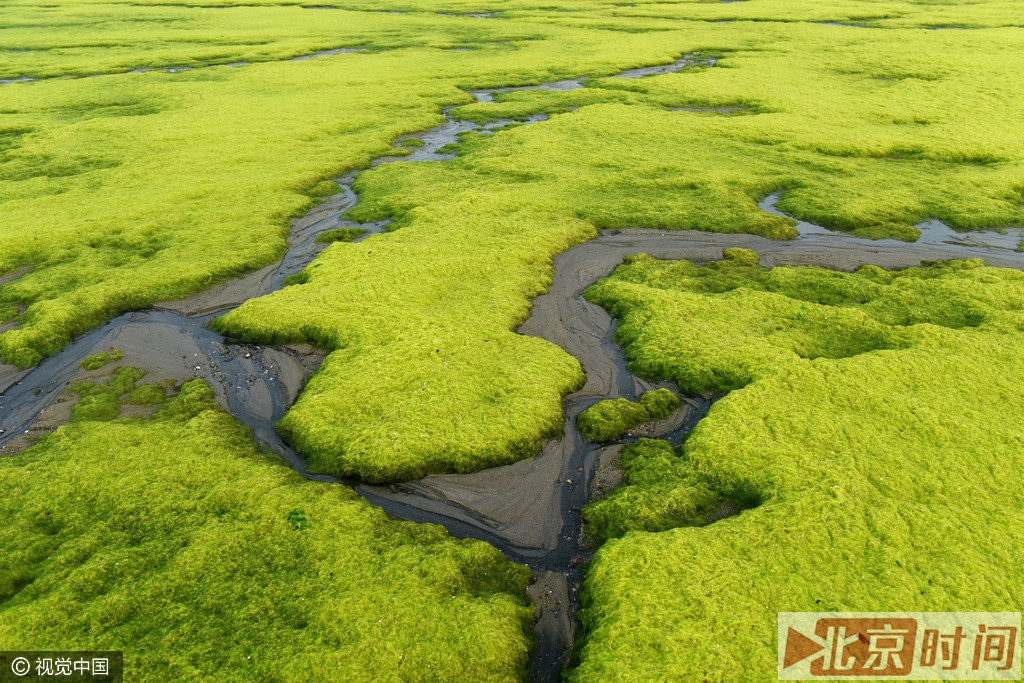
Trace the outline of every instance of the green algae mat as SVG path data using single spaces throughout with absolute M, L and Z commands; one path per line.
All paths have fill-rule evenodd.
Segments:
M 649 421 L 665 418 L 679 408 L 681 403 L 679 399 L 670 389 L 662 389 L 646 392 L 636 402 L 625 399 L 605 400 L 590 406 L 578 416 L 576 425 L 578 430 L 586 437 L 595 441 L 611 441 L 619 438 L 635 427 Z
M 548 121 L 464 139 L 457 159 L 441 163 L 386 165 L 360 176 L 355 184 L 363 200 L 349 216 L 363 221 L 391 219 L 393 231 L 360 244 L 332 246 L 306 273 L 305 283 L 250 302 L 221 319 L 223 332 L 263 342 L 307 341 L 336 350 L 280 427 L 319 470 L 383 481 L 504 464 L 531 452 L 562 425 L 558 397 L 579 384 L 578 368 L 556 348 L 513 334 L 550 275 L 550 257 L 606 228 L 638 227 L 753 232 L 776 238 L 796 234 L 786 219 L 759 211 L 755 203 L 770 192 L 788 188 L 779 206 L 796 216 L 868 236 L 916 237 L 915 223 L 935 215 L 954 226 L 1020 224 L 1022 217 L 1020 140 L 1003 134 L 1010 110 L 994 115 L 987 134 L 957 114 L 985 100 L 1000 110 L 1015 101 L 1000 94 L 1020 87 L 996 76 L 991 95 L 968 95 L 959 106 L 950 102 L 962 88 L 981 86 L 974 76 L 904 78 L 905 54 L 893 57 L 892 73 L 868 67 L 852 49 L 865 30 L 787 24 L 711 40 L 721 29 L 715 24 L 671 37 L 686 52 L 732 49 L 713 67 L 642 79 L 605 78 L 571 92 L 521 91 L 455 110 L 454 115 L 481 121 L 563 111 Z M 963 69 L 962 47 L 942 48 L 927 69 Z M 914 31 L 906 32 L 907 41 L 967 40 L 968 32 Z M 746 105 L 761 113 L 727 116 L 670 109 Z M 845 36 L 827 64 L 809 60 L 806 50 L 816 35 L 822 50 Z M 994 58 L 986 45 L 984 58 L 996 75 L 1020 58 L 1006 53 Z M 893 36 L 887 31 L 874 30 L 873 58 Z M 952 118 L 962 121 L 976 139 L 970 142 L 949 128 Z M 667 37 L 659 32 L 630 38 L 639 47 Z M 973 154 L 982 148 L 1000 150 L 989 162 Z M 791 73 L 794 83 L 779 84 L 778 73 Z M 768 43 L 743 50 L 761 34 Z M 926 69 L 919 51 L 911 60 Z M 396 373 L 393 358 L 405 359 Z
M 809 267 L 761 268 L 753 251 L 727 250 L 725 260 L 702 266 L 634 257 L 586 294 L 623 320 L 618 336 L 633 369 L 642 374 L 670 378 L 686 390 L 730 392 L 713 406 L 680 450 L 659 441 L 640 441 L 623 460 L 627 483 L 584 511 L 591 528 L 607 538 L 587 575 L 583 620 L 588 632 L 574 680 L 723 680 L 772 678 L 776 667 L 776 613 L 787 611 L 1018 611 L 1024 600 L 1024 584 L 1017 569 L 1024 560 L 1024 499 L 1016 477 L 1024 463 L 1024 421 L 1012 407 L 1024 399 L 1024 272 L 986 267 L 975 259 L 888 272 L 869 265 L 849 274 Z M 708 515 L 726 503 L 743 513 L 707 525 Z
M 575 2 L 556 8 L 525 1 L 489 6 L 451 2 L 310 9 L 289 5 L 176 7 L 143 4 L 77 3 L 41 11 L 30 4 L 11 4 L 0 79 L 109 74 L 5 84 L 0 132 L 0 272 L 22 275 L 0 288 L 0 360 L 25 367 L 62 348 L 70 338 L 119 312 L 186 295 L 274 261 L 284 251 L 289 219 L 314 204 L 318 184 L 390 151 L 394 138 L 438 124 L 442 107 L 460 104 L 452 116 L 480 121 L 547 113 L 551 120 L 464 140 L 461 157 L 449 162 L 381 166 L 359 178 L 356 219 L 392 218 L 392 232 L 355 244 L 332 244 L 298 284 L 244 306 L 221 321 L 224 332 L 257 341 L 310 341 L 335 352 L 280 427 L 318 470 L 376 481 L 479 469 L 526 457 L 561 427 L 559 397 L 580 383 L 579 367 L 559 349 L 513 334 L 550 277 L 550 258 L 602 228 L 632 226 L 794 235 L 787 219 L 761 212 L 755 203 L 770 192 L 785 191 L 778 207 L 796 217 L 863 235 L 915 238 L 915 223 L 932 216 L 959 228 L 1024 223 L 1018 106 L 1024 49 L 1012 3 L 935 4 L 844 2 L 643 3 Z M 493 103 L 474 103 L 467 90 L 529 84 L 588 76 L 587 88 L 561 92 L 538 90 L 496 94 Z M 669 63 L 685 53 L 703 57 L 683 72 L 640 79 L 600 78 L 637 66 Z M 360 51 L 296 61 L 286 59 L 339 48 Z M 493 17 L 451 16 L 492 10 Z
M 394 521 L 345 487 L 308 481 L 256 449 L 248 432 L 217 406 L 203 381 L 189 382 L 152 419 L 117 419 L 119 403 L 138 402 L 140 372 L 122 367 L 115 381 L 79 391 L 114 401 L 114 415 L 85 411 L 33 448 L 0 460 L 0 545 L 0 642 L 9 650 L 125 650 L 126 674 L 133 680 L 518 680 L 525 668 L 533 610 L 524 591 L 531 574 L 482 542 L 451 539 L 441 527 Z
M 0 8 L 0 82 L 0 98 L 0 362 L 27 369 L 118 313 L 185 296 L 277 261 L 285 250 L 290 221 L 317 203 L 330 179 L 392 154 L 394 140 L 453 118 L 475 122 L 545 120 L 462 137 L 451 161 L 383 165 L 358 176 L 352 221 L 391 220 L 389 232 L 350 244 L 346 230 L 289 287 L 241 306 L 216 322 L 223 333 L 261 343 L 309 342 L 332 352 L 278 427 L 316 471 L 380 482 L 483 469 L 529 457 L 563 426 L 561 398 L 584 381 L 578 362 L 548 342 L 514 334 L 551 278 L 551 258 L 606 228 L 696 229 L 792 238 L 792 222 L 756 207 L 771 192 L 788 215 L 859 236 L 913 241 L 928 217 L 960 229 L 1024 226 L 1023 19 L 1015 1 L 781 0 L 650 2 L 502 0 L 373 0 L 308 7 L 282 2 L 15 2 Z M 755 268 L 749 254 L 737 253 L 710 268 L 634 260 L 589 295 L 626 320 L 620 337 L 639 373 L 673 380 L 686 390 L 729 392 L 681 450 L 645 441 L 624 459 L 628 484 L 585 513 L 597 536 L 607 538 L 585 583 L 585 635 L 576 679 L 764 676 L 774 670 L 773 612 L 784 609 L 1020 609 L 1018 501 L 1021 295 L 1018 275 L 969 263 L 892 273 Z M 0 645 L 22 647 L 139 645 L 129 664 L 157 679 L 205 675 L 298 680 L 330 675 L 477 679 L 518 678 L 529 650 L 523 574 L 482 544 L 456 542 L 436 528 L 394 523 L 346 490 L 307 482 L 257 451 L 241 428 L 191 384 L 150 420 L 113 420 L 122 406 L 164 402 L 137 374 L 123 372 L 108 387 L 80 386 L 75 421 L 29 451 L 1 460 L 4 554 L 0 559 Z M 577 78 L 583 89 L 498 92 L 479 103 L 468 92 Z M 670 63 L 694 55 L 681 72 L 633 79 L 610 77 L 630 68 Z M 254 630 L 256 615 L 274 615 L 272 633 Z M 725 508 L 744 513 L 709 524 Z

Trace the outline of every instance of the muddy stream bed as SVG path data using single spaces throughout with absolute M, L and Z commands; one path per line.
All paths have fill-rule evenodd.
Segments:
M 229 340 L 207 328 L 209 321 L 248 300 L 281 288 L 286 277 L 304 269 L 326 245 L 314 240 L 324 231 L 342 227 L 362 228 L 370 234 L 386 231 L 387 223 L 357 224 L 339 218 L 359 200 L 350 187 L 358 171 L 337 179 L 342 191 L 293 221 L 287 252 L 279 262 L 241 278 L 220 284 L 187 299 L 121 315 L 77 339 L 60 353 L 25 371 L 0 364 L 0 456 L 11 453 L 68 420 L 70 401 L 63 392 L 72 382 L 107 375 L 119 365 L 147 369 L 146 381 L 205 379 L 223 407 L 253 431 L 256 441 L 280 454 L 288 464 L 309 479 L 353 486 L 356 492 L 398 519 L 443 525 L 453 536 L 490 542 L 512 560 L 528 565 L 538 578 L 529 589 L 537 609 L 531 679 L 538 681 L 556 680 L 573 647 L 581 568 L 595 551 L 584 537 L 578 512 L 590 500 L 622 481 L 615 461 L 624 444 L 645 435 L 680 443 L 713 403 L 713 396 L 686 396 L 670 383 L 644 380 L 632 374 L 613 338 L 615 323 L 604 310 L 582 299 L 582 290 L 610 273 L 627 255 L 642 253 L 661 259 L 685 258 L 700 262 L 721 258 L 723 248 L 746 247 L 760 252 L 762 265 L 814 265 L 848 271 L 868 262 L 886 268 L 919 265 L 922 260 L 981 257 L 991 265 L 1024 269 L 1024 254 L 1013 251 L 1019 236 L 991 232 L 960 234 L 933 220 L 920 226 L 923 237 L 915 243 L 857 238 L 798 222 L 799 238 L 781 242 L 750 235 L 632 229 L 608 231 L 555 257 L 552 286 L 534 301 L 530 317 L 517 332 L 551 341 L 579 360 L 587 375 L 584 387 L 564 399 L 564 436 L 546 443 L 537 457 L 471 474 L 441 475 L 385 486 L 372 486 L 309 473 L 301 457 L 273 429 L 327 353 L 307 346 L 269 347 Z M 574 427 L 579 412 L 599 400 L 619 398 L 637 399 L 644 391 L 667 386 L 685 399 L 679 411 L 663 420 L 639 427 L 620 442 L 605 446 L 585 441 Z M 438 151 L 468 131 L 488 132 L 511 121 L 482 125 L 455 120 L 445 109 L 445 122 L 432 130 L 400 139 L 416 138 L 425 143 L 407 156 L 380 158 L 372 164 L 445 160 L 452 157 Z M 619 77 L 637 78 L 676 71 L 693 64 L 710 67 L 711 62 L 690 54 L 672 64 L 622 72 Z M 112 346 L 124 352 L 121 359 L 91 373 L 79 369 L 82 359 Z M 584 78 L 526 87 L 567 90 L 584 87 Z M 524 88 L 503 88 L 471 92 L 479 102 L 492 101 L 493 93 Z M 781 215 L 774 207 L 779 195 L 772 195 L 758 205 L 764 210 Z M 540 114 L 526 123 L 545 120 Z

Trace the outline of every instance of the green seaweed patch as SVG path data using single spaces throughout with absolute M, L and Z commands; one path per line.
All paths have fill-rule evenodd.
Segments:
M 407 148 L 422 148 L 425 144 L 424 140 L 416 137 L 409 137 L 401 140 L 400 145 Z
M 883 239 L 894 239 L 907 242 L 915 242 L 920 236 L 920 230 L 914 226 L 897 223 L 886 222 L 867 227 L 857 228 L 849 232 L 855 236 L 874 240 Z
M 313 198 L 324 198 L 338 194 L 341 190 L 340 186 L 333 180 L 324 180 L 313 186 L 307 193 L 307 195 Z
M 0 129 L 0 155 L 5 152 L 18 146 L 20 138 L 24 135 L 33 132 L 34 129 L 3 126 Z
M 600 442 L 612 441 L 619 438 L 634 428 L 649 421 L 663 419 L 679 408 L 681 401 L 670 389 L 664 388 L 654 391 L 645 392 L 637 403 L 624 398 L 601 401 L 587 408 L 577 417 L 577 428 L 588 439 Z
M 122 161 L 97 154 L 91 156 L 83 154 L 78 155 L 40 154 L 13 155 L 0 166 L 0 180 L 12 182 L 30 181 L 45 178 L 70 178 L 102 170 L 118 168 Z
M 80 362 L 79 367 L 84 370 L 91 371 L 96 370 L 112 362 L 119 360 L 123 358 L 123 352 L 119 349 L 111 349 L 96 354 L 90 355 Z
M 98 118 L 106 118 L 147 116 L 161 112 L 164 108 L 157 98 L 148 99 L 129 96 L 119 93 L 111 97 L 101 97 L 93 99 L 71 98 L 62 104 L 52 107 L 51 112 L 57 118 L 75 122 Z
M 582 511 L 588 535 L 597 539 L 618 538 L 633 530 L 653 532 L 664 531 L 675 528 L 701 526 L 758 505 L 757 497 L 743 500 L 731 499 L 715 491 L 698 473 L 681 450 L 662 440 L 642 439 L 623 450 L 619 463 L 624 472 L 623 483 L 604 498 L 589 504 Z
M 167 399 L 167 395 L 164 387 L 156 384 L 144 384 L 133 390 L 123 402 L 127 404 L 140 405 L 159 405 L 165 403 Z
M 320 243 L 343 242 L 351 242 L 356 240 L 368 233 L 368 230 L 360 228 L 345 227 L 335 229 L 326 231 L 317 236 L 316 242 Z
M 673 392 L 665 387 L 657 390 L 645 392 L 641 397 L 640 402 L 643 407 L 647 410 L 651 420 L 659 420 L 667 417 L 679 409 L 681 402 L 680 398 Z
M 0 323 L 5 322 L 18 316 L 18 311 L 17 307 L 10 303 L 0 302 Z
M 596 441 L 611 441 L 623 435 L 630 429 L 648 420 L 648 412 L 642 405 L 624 398 L 602 401 L 589 407 L 580 414 L 577 419 L 577 428 L 586 438 Z
M 456 120 L 469 120 L 482 125 L 505 119 L 524 121 L 538 114 L 544 114 L 552 116 L 595 104 L 614 102 L 626 104 L 636 104 L 647 101 L 643 97 L 627 92 L 623 92 L 593 87 L 587 87 L 566 91 L 548 90 L 542 89 L 499 92 L 494 93 L 492 102 L 479 102 L 456 108 L 451 113 Z
M 229 14 L 162 8 L 181 33 L 169 42 L 132 19 L 153 9 L 131 5 L 53 6 L 48 18 L 21 16 L 9 40 L 29 50 L 5 53 L 6 77 L 99 74 L 145 66 L 190 65 L 236 60 L 268 62 L 322 49 L 325 34 L 336 43 L 370 48 L 367 54 L 327 57 L 304 62 L 69 79 L 4 87 L 1 175 L 4 179 L 2 272 L 24 262 L 39 264 L 10 293 L 29 306 L 22 324 L 0 336 L 0 358 L 25 367 L 58 350 L 72 338 L 118 313 L 207 289 L 213 282 L 268 265 L 281 257 L 289 220 L 313 202 L 303 193 L 318 180 L 367 166 L 405 135 L 439 124 L 439 110 L 472 99 L 462 91 L 610 74 L 638 64 L 667 64 L 684 50 L 710 44 L 729 57 L 717 68 L 639 79 L 595 79 L 567 93 L 507 92 L 464 113 L 486 117 L 577 109 L 539 125 L 498 135 L 461 163 L 432 164 L 429 173 L 405 171 L 407 182 L 366 183 L 369 203 L 391 202 L 424 230 L 403 256 L 418 252 L 417 268 L 441 257 L 425 247 L 438 237 L 428 216 L 479 216 L 478 208 L 460 205 L 470 195 L 488 204 L 513 187 L 518 200 L 506 212 L 533 211 L 551 225 L 578 218 L 601 228 L 698 229 L 782 236 L 793 229 L 781 217 L 759 216 L 756 201 L 771 185 L 798 188 L 800 196 L 779 207 L 797 217 L 848 231 L 934 217 L 957 229 L 1021 224 L 1019 129 L 1000 135 L 1015 118 L 1014 100 L 1002 96 L 1016 85 L 1023 57 L 1014 40 L 1001 37 L 1016 21 L 998 2 L 966 17 L 970 5 L 904 3 L 874 31 L 813 25 L 809 21 L 858 22 L 855 8 L 815 8 L 788 0 L 770 3 L 652 3 L 613 11 L 589 2 L 544 23 L 515 12 L 490 23 L 416 12 L 406 16 L 339 11 L 315 17 L 301 8 L 237 7 Z M 744 103 L 770 114 L 744 117 L 679 116 L 662 108 L 687 103 L 719 108 Z M 429 69 L 416 45 L 458 45 L 465 41 L 508 45 L 474 53 L 432 51 Z M 484 246 L 491 258 L 505 255 L 508 227 L 482 220 L 471 229 L 496 236 Z M 974 32 L 930 32 L 913 26 L 984 26 L 1000 39 L 977 42 Z M 550 257 L 545 237 L 533 236 L 523 244 L 531 260 Z M 389 297 L 409 285 L 392 280 L 363 287 Z M 119 34 L 97 45 L 90 35 L 96 25 L 118 26 Z M 511 268 L 497 286 L 518 288 L 519 274 Z M 834 51 L 835 39 L 858 30 L 856 42 Z M 118 231 L 117 243 L 98 250 L 90 245 Z M 399 179 L 381 166 L 366 175 Z M 898 84 L 876 79 L 928 75 Z M 134 246 L 157 232 L 163 243 Z
M 1024 464 L 1024 417 L 1006 407 L 1024 402 L 1024 370 L 1019 351 L 1024 341 L 1024 272 L 990 267 L 975 258 L 887 271 L 870 265 L 848 274 L 819 268 L 661 262 L 641 256 L 631 259 L 586 294 L 622 319 L 619 339 L 633 368 L 649 375 L 673 380 L 684 389 L 734 389 L 715 403 L 678 450 L 648 442 L 622 459 L 627 483 L 583 513 L 593 534 L 612 538 L 599 549 L 586 575 L 581 598 L 586 633 L 578 667 L 569 680 L 731 680 L 739 669 L 764 680 L 776 672 L 775 614 L 782 611 L 912 609 L 930 611 L 1015 609 L 1024 599 L 1018 531 L 1024 524 L 1024 495 L 1016 476 Z M 757 503 L 742 514 L 694 528 L 731 510 L 716 506 L 719 500 Z
M 732 248 L 727 248 L 723 250 L 723 259 L 719 264 L 730 266 L 755 266 L 759 265 L 760 259 L 760 254 L 753 250 L 745 248 L 734 247 Z
M 71 409 L 71 422 L 96 421 L 109 421 L 118 417 L 123 402 L 122 397 L 135 391 L 135 383 L 146 375 L 145 371 L 130 367 L 121 367 L 116 370 L 112 379 L 104 383 L 82 382 L 69 387 L 68 392 L 81 396 L 79 400 Z
M 587 289 L 584 296 L 625 320 L 615 335 L 634 371 L 644 376 L 669 378 L 686 391 L 726 393 L 746 385 L 768 366 L 786 359 L 846 358 L 866 353 L 900 349 L 913 345 L 927 331 L 926 325 L 960 329 L 980 326 L 993 314 L 993 308 L 960 286 L 980 276 L 978 269 L 992 272 L 976 259 L 926 264 L 920 267 L 889 271 L 868 265 L 849 275 L 811 266 L 772 269 L 755 265 L 756 252 L 728 249 L 724 259 L 699 266 L 687 260 L 667 262 L 640 255 L 628 257 L 610 278 Z M 669 356 L 640 354 L 633 344 L 654 332 L 663 336 L 675 325 L 680 332 L 671 342 Z M 684 320 L 691 310 L 702 312 L 714 308 L 722 317 L 695 325 Z M 997 271 L 999 281 L 1012 276 L 1013 271 Z M 734 339 L 736 347 L 720 345 L 722 339 Z M 652 316 L 657 320 L 657 327 L 650 326 Z M 755 334 L 753 342 L 742 341 Z
M 288 287 L 288 286 L 305 284 L 307 280 L 306 270 L 285 277 L 282 283 L 282 287 Z
M 75 643 L 84 648 L 125 650 L 126 678 L 194 679 L 199 661 L 204 675 L 218 679 L 419 679 L 431 671 L 454 672 L 468 680 L 518 681 L 529 657 L 533 611 L 525 592 L 532 574 L 483 542 L 451 538 L 440 526 L 396 521 L 346 487 L 308 481 L 254 444 L 250 432 L 219 407 L 203 380 L 192 380 L 150 419 L 78 422 L 61 427 L 33 447 L 0 461 L 0 544 L 5 549 L 0 567 L 0 643 L 34 651 L 55 643 Z
M 472 136 L 477 138 L 482 137 L 482 134 L 474 132 L 460 134 L 458 142 L 449 143 L 437 149 L 436 154 L 441 155 L 459 155 L 463 153 L 466 148 L 468 138 Z
M 293 531 L 302 531 L 310 528 L 310 524 L 304 508 L 299 507 L 291 510 L 286 514 L 286 519 Z

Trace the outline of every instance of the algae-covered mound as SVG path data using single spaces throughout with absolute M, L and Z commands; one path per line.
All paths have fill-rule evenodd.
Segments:
M 666 441 L 642 439 L 624 449 L 618 465 L 624 470 L 623 484 L 610 492 L 607 496 L 588 505 L 582 512 L 590 537 L 603 539 L 619 537 L 632 530 L 661 531 L 683 526 L 700 526 L 756 504 L 757 500 L 729 500 L 710 487 L 696 472 L 683 453 Z
M 116 370 L 108 382 L 97 384 L 88 380 L 69 387 L 68 392 L 79 396 L 79 400 L 71 408 L 70 421 L 75 422 L 90 421 L 94 422 L 114 420 L 118 417 L 125 403 L 157 405 L 165 401 L 165 393 L 161 387 L 152 384 L 136 385 L 147 373 L 142 370 L 130 367 L 121 367 Z
M 57 430 L 37 446 L 0 461 L 0 517 L 0 642 L 12 649 L 125 650 L 127 680 L 518 680 L 527 660 L 532 611 L 523 595 L 530 571 L 509 563 L 498 551 L 480 542 L 451 539 L 441 527 L 395 522 L 344 487 L 310 482 L 256 450 L 245 429 L 218 408 L 205 384 L 193 380 L 151 420 L 80 421 Z
M 631 401 L 627 399 L 616 399 L 601 401 L 587 408 L 577 417 L 577 427 L 584 436 L 595 441 L 609 441 L 619 438 L 635 427 L 649 421 L 665 418 L 680 407 L 681 401 L 671 390 L 663 388 L 658 390 L 646 392 L 642 395 L 639 402 Z
M 776 612 L 786 611 L 1017 611 L 1024 602 L 1024 543 L 1024 493 L 1018 481 L 1024 462 L 1024 416 L 1013 408 L 1024 401 L 1024 274 L 971 261 L 948 262 L 888 272 L 869 265 L 847 274 L 811 267 L 762 268 L 741 257 L 698 266 L 686 261 L 665 262 L 638 255 L 585 294 L 623 320 L 617 337 L 636 371 L 673 379 L 685 390 L 729 391 L 690 435 L 681 454 L 652 470 L 655 481 L 630 482 L 602 508 L 604 526 L 626 531 L 600 549 L 585 579 L 583 618 L 588 632 L 574 680 L 771 679 L 776 671 Z M 698 504 L 707 490 L 759 505 L 707 526 L 645 532 L 654 484 L 660 497 Z

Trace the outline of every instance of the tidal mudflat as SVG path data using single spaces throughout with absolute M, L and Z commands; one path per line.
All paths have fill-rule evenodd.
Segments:
M 375 1 L 353 5 L 78 3 L 4 5 L 0 68 L 0 480 L 4 489 L 0 568 L 0 644 L 5 649 L 123 649 L 130 678 L 546 680 L 765 679 L 775 672 L 777 611 L 1019 611 L 1020 499 L 1013 481 L 1024 454 L 1013 406 L 1020 402 L 1024 156 L 1020 133 L 1022 22 L 1013 2 L 562 2 Z

